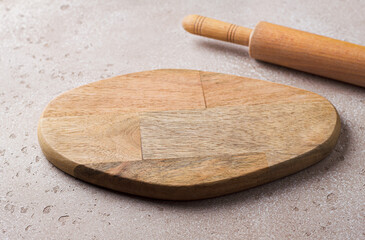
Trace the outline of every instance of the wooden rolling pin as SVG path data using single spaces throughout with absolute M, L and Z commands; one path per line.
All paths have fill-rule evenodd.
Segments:
M 184 29 L 190 33 L 247 46 L 249 46 L 249 52 L 250 56 L 256 59 L 276 64 L 314 74 L 338 80 L 360 86 L 365 87 L 365 46 L 358 45 L 294 29 L 265 22 L 259 22 L 253 30 L 248 28 L 197 15 L 189 15 L 184 18 L 183 23 Z

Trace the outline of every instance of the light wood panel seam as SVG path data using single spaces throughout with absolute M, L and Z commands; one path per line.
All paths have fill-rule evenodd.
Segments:
M 161 158 L 155 159 L 151 158 L 143 159 L 143 160 L 148 161 L 170 161 L 182 159 L 193 159 L 198 158 L 202 159 L 209 158 L 215 158 L 220 159 L 218 158 L 233 157 L 244 157 L 254 155 L 264 155 L 266 158 L 266 153 L 264 152 L 257 152 L 253 151 L 255 152 L 247 152 L 236 154 L 231 155 L 227 154 L 206 155 L 202 156 L 190 157 L 183 157 Z M 105 163 L 129 163 L 138 162 L 142 160 L 132 160 L 133 161 L 113 161 L 107 162 L 103 161 L 97 162 L 86 162 L 76 165 L 85 165 L 83 166 L 90 165 L 95 165 Z
M 138 114 L 138 119 L 139 123 L 138 124 L 140 136 L 140 140 L 141 154 L 141 160 L 144 160 L 143 151 L 142 137 L 141 128 L 141 116 L 142 118 L 141 114 Z
M 183 159 L 193 159 L 198 158 L 202 159 L 211 158 L 217 158 L 215 159 L 230 157 L 244 157 L 258 155 L 264 155 L 266 159 L 266 154 L 265 152 L 257 151 L 253 151 L 251 152 L 244 152 L 236 154 L 231 155 L 229 154 L 222 154 L 208 155 L 204 155 L 193 157 L 174 157 L 158 158 L 159 159 L 148 158 L 143 160 L 148 161 L 169 161 Z M 142 161 L 140 160 L 134 160 L 132 161 L 128 161 L 128 163 Z
M 201 85 L 203 97 L 204 100 L 205 108 L 207 108 L 206 98 L 205 95 L 203 83 L 201 73 L 201 71 L 199 71 L 199 77 Z

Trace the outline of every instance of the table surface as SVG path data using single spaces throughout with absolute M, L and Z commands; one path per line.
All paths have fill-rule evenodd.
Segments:
M 346 1 L 287 1 L 283 0 L 241 1 L 94 1 L 69 0 L 55 1 L 22 1 L 0 0 L 0 124 L 2 128 L 0 142 L 0 239 L 114 239 L 229 239 L 365 239 L 365 89 L 250 59 L 245 47 L 202 38 L 188 34 L 181 27 L 181 19 L 187 14 L 199 14 L 250 27 L 262 20 L 365 45 L 365 1 L 360 0 Z M 342 129 L 338 144 L 330 156 L 313 166 L 298 173 L 274 182 L 248 190 L 222 197 L 200 201 L 180 202 L 153 200 L 110 191 L 78 180 L 58 170 L 45 159 L 38 144 L 36 130 L 39 117 L 46 104 L 57 95 L 72 88 L 112 76 L 161 68 L 183 68 L 225 73 L 266 80 L 302 88 L 319 94 L 329 99 L 338 110 L 342 123 Z

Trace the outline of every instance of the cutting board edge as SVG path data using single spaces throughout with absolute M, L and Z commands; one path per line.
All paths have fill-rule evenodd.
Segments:
M 234 193 L 264 184 L 293 174 L 311 166 L 328 156 L 337 143 L 339 137 L 341 126 L 339 115 L 337 113 L 337 122 L 331 137 L 326 141 L 311 151 L 304 154 L 281 163 L 254 171 L 235 178 L 229 178 L 216 182 L 186 186 L 169 186 L 145 182 L 135 181 L 131 179 L 122 178 L 92 169 L 82 164 L 73 163 L 68 165 L 61 164 L 66 160 L 70 164 L 70 160 L 62 156 L 53 156 L 52 149 L 46 149 L 50 146 L 43 140 L 41 132 L 38 132 L 42 150 L 49 161 L 58 168 L 72 176 L 88 183 L 120 192 L 152 198 L 168 200 L 176 200 L 180 201 L 205 199 Z M 85 172 L 86 171 L 89 175 L 90 171 L 103 176 L 101 179 L 86 177 Z M 233 188 L 227 190 L 227 184 L 236 184 Z M 135 186 L 135 190 L 131 190 L 131 186 Z M 109 182 L 118 182 L 113 184 Z M 252 181 L 247 182 L 247 179 Z

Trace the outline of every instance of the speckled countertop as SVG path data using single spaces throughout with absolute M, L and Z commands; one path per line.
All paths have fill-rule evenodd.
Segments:
M 194 13 L 212 17 L 250 27 L 263 20 L 365 45 L 365 0 L 344 1 L 318 0 L 298 1 L 273 0 L 251 1 L 83 1 L 79 0 L 45 1 L 26 1 L 0 0 L 0 226 L 0 239 L 226 239 L 365 239 L 365 89 L 280 67 L 255 61 L 249 58 L 245 48 L 190 35 L 183 30 L 180 23 L 185 15 Z M 112 192 L 77 180 L 53 167 L 44 157 L 38 144 L 36 133 L 37 122 L 42 110 L 50 100 L 59 94 L 75 87 L 111 76 L 159 68 L 184 68 L 226 73 L 272 81 L 298 87 L 315 92 L 329 99 L 337 109 L 341 117 L 342 131 L 338 144 L 331 155 L 316 165 L 286 178 L 252 189 L 223 197 L 201 201 L 187 202 L 174 202 L 153 200 Z

